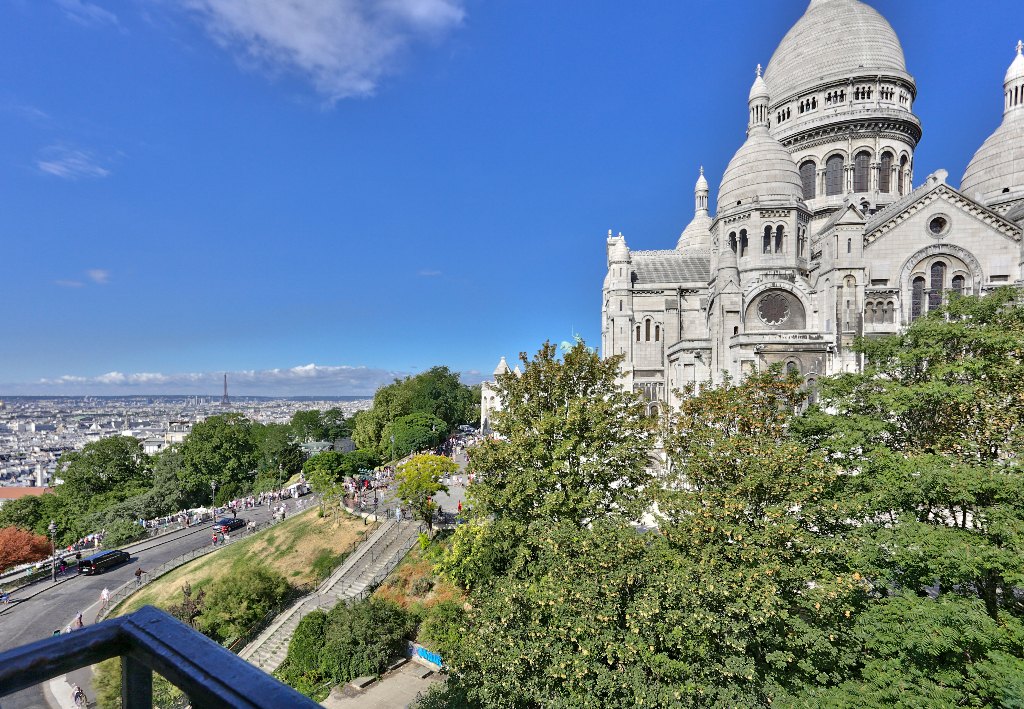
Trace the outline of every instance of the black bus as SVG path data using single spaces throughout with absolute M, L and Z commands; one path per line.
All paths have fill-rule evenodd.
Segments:
M 78 574 L 95 575 L 109 568 L 128 562 L 130 558 L 130 553 L 120 550 L 110 550 L 97 553 L 78 561 Z

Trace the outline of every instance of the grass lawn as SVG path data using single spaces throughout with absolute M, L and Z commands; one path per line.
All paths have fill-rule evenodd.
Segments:
M 316 583 L 317 570 L 340 563 L 339 555 L 374 530 L 373 525 L 364 525 L 363 519 L 343 513 L 334 518 L 318 518 L 316 506 L 274 526 L 190 562 L 169 572 L 128 598 L 112 615 L 124 615 L 146 605 L 164 608 L 181 600 L 181 588 L 186 581 L 197 591 L 248 562 L 258 561 L 282 573 L 292 586 Z

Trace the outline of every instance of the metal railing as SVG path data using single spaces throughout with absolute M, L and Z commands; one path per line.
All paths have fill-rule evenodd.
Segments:
M 280 707 L 315 709 L 318 704 L 236 656 L 218 644 L 158 609 L 147 606 L 130 615 L 117 618 L 64 635 L 44 639 L 0 654 L 0 697 L 9 695 L 75 670 L 114 657 L 122 658 L 121 705 L 123 709 L 151 708 L 153 704 L 153 672 L 159 673 L 187 695 L 194 709 L 234 708 L 243 709 L 276 709 Z
M 123 584 L 112 592 L 106 606 L 101 608 L 97 615 L 96 622 L 100 621 L 107 617 L 117 606 L 134 593 L 168 572 L 192 560 L 216 551 L 243 539 L 258 531 L 273 526 L 279 522 L 276 517 L 270 520 L 242 528 L 223 542 L 215 546 L 211 543 L 186 552 L 148 571 L 144 571 L 140 580 L 131 580 Z

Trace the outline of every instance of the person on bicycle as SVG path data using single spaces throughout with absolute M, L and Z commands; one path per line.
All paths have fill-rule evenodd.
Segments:
M 87 701 L 85 693 L 79 685 L 75 684 L 72 687 L 72 700 L 76 706 L 83 707 L 87 706 Z

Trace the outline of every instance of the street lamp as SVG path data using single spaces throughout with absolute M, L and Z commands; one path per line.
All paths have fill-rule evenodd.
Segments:
M 216 486 L 216 482 L 215 480 L 211 480 L 212 496 L 212 507 L 216 509 L 215 494 Z
M 51 520 L 47 528 L 50 534 L 51 540 L 51 579 L 54 583 L 56 579 L 55 564 L 55 535 L 57 528 L 55 521 Z

